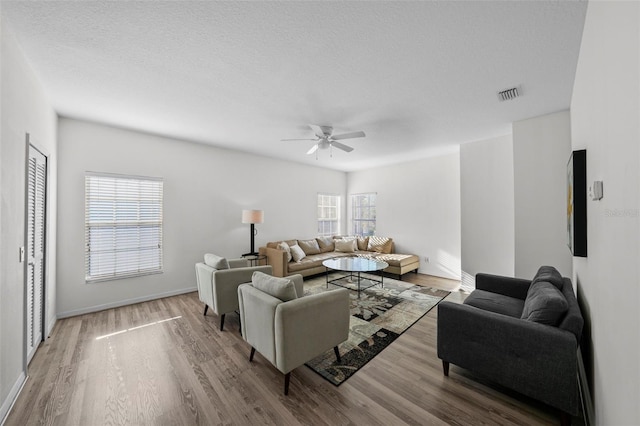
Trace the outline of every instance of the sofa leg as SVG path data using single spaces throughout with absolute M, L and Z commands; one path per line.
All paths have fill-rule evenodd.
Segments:
M 572 416 L 569 414 L 563 411 L 560 412 L 560 417 L 561 425 L 564 426 L 570 426 L 572 421 Z
M 449 376 L 449 362 L 443 360 L 442 362 L 443 368 L 444 376 Z
M 285 374 L 284 393 L 284 395 L 288 395 L 290 379 L 291 372 Z
M 249 360 L 251 363 L 255 354 L 256 349 L 253 347 L 252 346 L 250 354 Z
M 208 306 L 209 305 L 205 304 L 204 311 L 203 315 L 206 316 L 208 310 Z
M 224 322 L 225 318 L 225 314 L 223 314 L 221 315 L 220 326 L 220 331 L 223 331 Z
M 341 358 L 339 350 L 337 346 L 334 347 L 334 352 L 336 356 L 337 362 L 341 362 Z

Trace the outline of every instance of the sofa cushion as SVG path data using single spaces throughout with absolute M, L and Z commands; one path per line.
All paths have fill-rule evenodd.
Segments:
M 357 237 L 357 249 L 361 251 L 367 251 L 368 249 L 369 237 L 364 237 L 361 236 Z
M 229 264 L 227 259 L 223 257 L 218 256 L 213 254 L 208 253 L 204 255 L 204 263 L 209 266 L 213 268 L 218 270 L 229 269 Z
M 521 317 L 523 319 L 548 325 L 557 326 L 560 321 L 568 309 L 568 304 L 564 296 L 556 286 L 548 282 L 543 281 L 539 281 L 530 285 L 525 301 Z
M 255 271 L 252 276 L 252 285 L 256 288 L 284 302 L 291 300 L 296 299 L 297 295 L 294 282 L 291 279 L 285 278 L 274 277 L 261 272 Z
M 283 242 L 278 243 L 277 248 L 282 250 L 286 252 L 287 254 L 287 260 L 288 262 L 292 260 L 292 256 L 290 247 L 285 241 L 281 241 Z
M 306 255 L 302 248 L 296 244 L 291 246 L 290 245 L 290 249 L 292 257 L 295 262 L 300 262 Z
M 340 240 L 336 240 L 335 243 L 335 251 L 340 252 L 347 253 L 351 253 L 355 252 L 357 244 L 356 240 L 354 239 L 342 239 Z
M 392 239 L 387 237 L 370 236 L 368 241 L 368 245 L 367 250 L 370 251 L 374 251 L 380 253 L 390 254 L 392 247 Z
M 298 240 L 298 244 L 302 249 L 306 255 L 318 254 L 321 252 L 318 243 L 315 239 L 311 239 L 309 240 Z
M 476 307 L 484 310 L 517 318 L 521 317 L 524 305 L 524 301 L 520 299 L 514 298 L 500 294 L 476 289 L 465 299 L 464 304 Z
M 563 279 L 561 275 L 557 269 L 551 266 L 541 266 L 538 270 L 532 281 L 532 284 L 542 281 L 551 283 L 555 286 L 561 291 L 563 287 Z
M 321 253 L 331 252 L 335 250 L 335 246 L 333 237 L 317 237 L 316 239 L 318 243 L 320 250 Z

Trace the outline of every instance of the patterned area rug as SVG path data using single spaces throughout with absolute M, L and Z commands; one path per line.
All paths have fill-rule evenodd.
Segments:
M 378 284 L 362 292 L 358 300 L 356 291 L 350 291 L 350 303 L 351 315 L 349 339 L 338 346 L 342 362 L 337 362 L 333 349 L 305 364 L 336 386 L 344 382 L 391 343 L 448 295 L 448 291 L 440 290 L 416 285 L 388 278 L 384 278 L 384 289 Z M 305 282 L 305 294 L 312 294 L 327 291 L 325 275 Z M 356 284 L 351 284 L 345 279 L 339 282 L 354 289 Z M 365 287 L 372 284 L 363 278 L 361 286 Z M 329 289 L 339 288 L 329 283 Z

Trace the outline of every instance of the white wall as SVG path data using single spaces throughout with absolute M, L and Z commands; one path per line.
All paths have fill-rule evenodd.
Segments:
M 210 252 L 233 258 L 249 251 L 250 241 L 249 225 L 241 224 L 241 211 L 248 208 L 265 210 L 265 223 L 257 225 L 256 248 L 271 240 L 312 237 L 317 234 L 317 192 L 324 192 L 345 195 L 346 173 L 251 155 L 233 151 L 69 119 L 61 119 L 59 123 L 59 209 L 58 232 L 64 236 L 59 242 L 58 275 L 58 316 L 68 316 L 192 290 L 196 287 L 194 264 L 202 259 L 204 253 Z M 84 284 L 84 179 L 85 171 L 103 172 L 160 177 L 164 178 L 164 274 L 92 284 Z
M 447 278 L 460 279 L 461 270 L 460 255 L 460 168 L 459 153 L 456 153 L 362 171 L 348 173 L 348 194 L 377 192 L 377 212 L 376 235 L 393 237 L 397 252 L 412 253 L 420 256 L 421 262 L 419 272 Z M 430 263 L 425 263 L 424 256 L 430 257 Z
M 609 425 L 640 424 L 640 278 L 639 270 L 640 246 L 640 4 L 636 2 L 589 2 L 571 104 L 572 148 L 587 150 L 587 181 L 590 186 L 594 180 L 604 180 L 604 198 L 599 201 L 587 200 L 588 258 L 574 258 L 573 264 L 579 299 L 583 305 L 588 332 L 584 344 L 586 368 L 590 377 L 596 415 L 595 424 Z
M 467 290 L 475 289 L 475 273 L 482 272 L 510 276 L 514 276 L 515 255 L 514 216 L 514 188 L 513 143 L 511 134 L 486 140 L 463 144 L 460 148 L 460 171 L 462 258 L 462 286 Z
M 513 123 L 515 234 L 515 276 L 523 278 L 532 278 L 540 265 L 551 265 L 556 267 L 563 276 L 572 277 L 572 256 L 566 242 L 566 169 L 571 150 L 570 116 L 568 111 L 563 111 Z
M 19 247 L 25 246 L 25 178 L 27 147 L 25 134 L 30 133 L 31 141 L 49 155 L 49 195 L 47 208 L 50 222 L 45 262 L 46 290 L 45 312 L 47 320 L 45 326 L 48 331 L 54 326 L 56 313 L 54 304 L 56 295 L 55 269 L 56 247 L 55 219 L 56 215 L 56 128 L 57 118 L 39 82 L 22 53 L 15 39 L 3 18 L 1 22 L 1 47 L 0 51 L 1 73 L 1 97 L 0 178 L 1 186 L 0 229 L 0 420 L 4 418 L 25 377 L 25 300 L 24 263 L 19 263 Z

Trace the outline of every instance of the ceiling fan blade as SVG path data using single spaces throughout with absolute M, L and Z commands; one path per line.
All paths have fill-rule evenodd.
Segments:
M 362 131 L 356 131 L 358 132 L 354 132 L 337 135 L 331 136 L 332 141 L 333 140 L 340 140 L 347 139 L 364 137 L 366 136 L 364 132 Z
M 305 154 L 309 155 L 313 154 L 318 148 L 318 144 L 316 144 Z
M 279 141 L 316 141 L 317 139 L 317 138 L 315 139 L 282 139 Z
M 333 130 L 331 126 L 322 126 L 311 124 L 309 124 L 309 126 L 314 132 L 318 138 L 324 138 L 331 135 L 332 131 Z
M 346 152 L 350 152 L 353 151 L 354 148 L 351 147 L 343 144 L 339 142 L 334 142 L 336 141 L 332 142 L 331 141 L 331 145 Z

